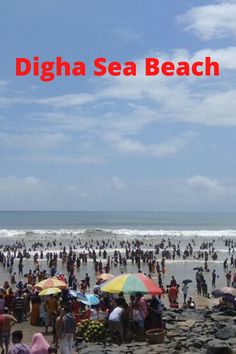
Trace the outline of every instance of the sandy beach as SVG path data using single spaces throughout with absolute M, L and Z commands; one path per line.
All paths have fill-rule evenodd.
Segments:
M 87 230 L 81 233 L 61 231 L 59 236 L 58 231 L 44 232 L 30 232 L 4 237 L 0 238 L 1 250 L 6 258 L 13 253 L 9 248 L 18 244 L 18 249 L 15 255 L 13 268 L 9 269 L 6 265 L 0 264 L 0 275 L 2 285 L 5 280 L 10 281 L 11 275 L 15 273 L 16 283 L 20 280 L 27 281 L 26 275 L 30 270 L 34 271 L 36 264 L 33 258 L 38 254 L 37 269 L 41 271 L 45 271 L 50 275 L 50 270 L 47 260 L 47 253 L 57 254 L 58 258 L 56 272 L 68 276 L 66 265 L 60 257 L 63 250 L 67 252 L 71 249 L 77 258 L 86 255 L 87 260 L 86 264 L 81 261 L 80 267 L 74 266 L 74 274 L 79 284 L 88 272 L 91 287 L 85 291 L 90 294 L 96 282 L 97 276 L 94 267 L 94 262 L 90 252 L 95 251 L 97 262 L 102 262 L 104 270 L 110 256 L 111 262 L 110 274 L 117 275 L 124 273 L 136 273 L 141 271 L 152 278 L 158 285 L 158 275 L 156 271 L 150 273 L 147 260 L 140 262 L 140 269 L 136 263 L 126 257 L 127 246 L 131 250 L 139 249 L 143 252 L 151 252 L 153 261 L 161 262 L 164 251 L 169 252 L 165 258 L 165 271 L 162 275 L 163 287 L 167 289 L 173 275 L 180 286 L 178 299 L 179 307 L 183 305 L 182 280 L 187 279 L 193 280 L 189 285 L 188 297 L 192 297 L 199 311 L 204 311 L 219 303 L 219 299 L 212 298 L 211 293 L 214 289 L 226 286 L 226 274 L 230 269 L 234 275 L 235 268 L 230 266 L 230 257 L 234 256 L 234 237 L 231 241 L 230 248 L 226 242 L 227 238 L 221 235 L 208 236 L 202 235 L 168 235 L 167 231 L 165 235 L 154 235 L 150 234 L 135 236 L 100 230 Z M 197 294 L 195 267 L 205 267 L 205 251 L 208 255 L 207 271 L 202 271 L 208 286 L 208 297 Z M 30 325 L 28 320 L 15 325 L 14 329 L 21 329 L 24 333 L 24 342 L 30 345 L 33 333 L 44 332 L 44 327 Z M 18 269 L 19 262 L 18 251 L 22 252 L 27 251 L 29 258 L 23 258 L 23 274 L 19 274 Z M 126 260 L 125 264 L 114 264 L 114 252 L 119 252 L 122 258 Z M 212 288 L 212 274 L 213 268 L 217 271 L 216 286 Z M 167 309 L 170 309 L 168 294 L 163 294 L 162 299 Z M 223 269 L 223 262 L 227 257 L 229 261 L 229 268 Z M 179 247 L 180 255 L 173 255 L 173 247 Z M 53 339 L 51 333 L 45 337 L 51 344 Z M 216 251 L 218 260 L 213 260 L 212 255 Z M 190 250 L 192 248 L 191 255 L 186 255 L 186 250 Z M 102 253 L 105 249 L 107 253 L 105 260 Z M 89 348 L 87 343 L 84 349 Z M 17 290 L 14 285 L 13 291 Z M 146 299 L 150 297 L 145 294 Z

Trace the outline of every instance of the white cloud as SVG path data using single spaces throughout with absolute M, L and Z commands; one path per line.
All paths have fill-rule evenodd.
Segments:
M 113 133 L 107 133 L 104 137 L 104 139 L 111 143 L 112 147 L 119 152 L 126 154 L 141 155 L 159 157 L 174 155 L 180 151 L 188 145 L 193 136 L 192 134 L 186 134 L 180 137 L 176 137 L 165 141 L 158 144 L 146 144 L 138 140 L 133 139 Z
M 231 46 L 233 47 L 229 47 L 220 49 L 216 49 L 214 50 L 209 48 L 201 50 L 197 52 L 193 55 L 191 59 L 192 61 L 196 61 L 205 57 L 205 56 L 209 56 L 215 61 L 219 62 L 221 70 L 221 74 L 222 73 L 224 69 L 231 70 L 236 70 L 236 46 Z
M 212 56 L 212 60 L 220 61 L 221 73 L 224 69 L 224 75 L 213 79 L 205 77 L 199 78 L 190 77 L 181 78 L 175 77 L 171 78 L 159 77 L 146 77 L 140 68 L 143 64 L 144 60 L 138 60 L 139 66 L 137 77 L 130 79 L 124 77 L 120 77 L 109 81 L 106 88 L 98 93 L 102 97 L 108 97 L 112 99 L 126 101 L 128 96 L 129 102 L 142 102 L 142 106 L 145 108 L 145 102 L 147 102 L 146 108 L 150 107 L 151 101 L 152 111 L 158 113 L 150 115 L 151 119 L 147 124 L 154 122 L 165 121 L 179 121 L 204 124 L 209 125 L 236 126 L 236 92 L 233 88 L 234 73 L 229 73 L 229 70 L 236 70 L 236 47 L 229 47 L 229 48 L 214 50 L 210 49 L 206 49 L 196 52 L 191 55 L 185 50 L 176 50 L 169 57 L 170 60 L 177 62 L 184 59 L 190 62 L 201 59 L 208 55 Z M 161 62 L 166 59 L 166 54 L 152 53 L 152 56 L 160 58 Z M 136 149 L 141 149 L 143 148 L 136 144 Z
M 138 43 L 142 42 L 143 38 L 143 34 L 142 32 L 138 32 L 130 28 L 118 28 L 115 30 L 115 34 L 119 37 L 119 43 L 121 42 L 126 44 L 135 43 L 139 42 Z
M 10 98 L 4 97 L 0 97 L 0 106 L 1 108 L 5 108 L 10 106 L 14 103 L 14 99 L 12 102 Z
M 21 177 L 17 177 L 13 175 L 12 175 L 4 177 L 0 177 L 0 191 L 5 193 L 12 192 L 9 194 L 16 193 L 21 193 L 24 191 L 34 191 L 44 186 L 45 182 L 38 178 L 34 176 Z
M 0 177 L 0 209 L 5 210 L 43 210 L 41 209 L 48 210 L 66 210 L 73 202 L 77 209 L 81 208 L 81 200 L 85 200 L 86 194 L 82 189 L 83 188 L 72 184 L 68 184 L 64 185 L 63 183 L 59 184 L 56 182 L 50 183 L 35 176 L 30 176 L 20 177 L 13 175 L 9 176 L 4 176 Z
M 69 165 L 100 165 L 105 164 L 109 161 L 104 158 L 99 156 L 93 155 L 93 156 L 77 154 L 79 155 L 77 156 L 70 154 L 66 155 L 62 153 L 60 154 L 50 154 L 52 153 L 43 154 L 33 153 L 25 154 L 15 157 L 8 157 L 8 160 L 20 162 L 24 161 L 29 162 L 31 162 L 46 163 L 54 165 L 60 164 Z
M 56 148 L 60 145 L 69 142 L 69 137 L 62 133 L 57 132 L 53 133 L 33 133 L 29 132 L 29 133 L 20 134 L 0 133 L 0 146 L 4 147 L 13 148 L 19 148 L 23 149 L 27 148 L 36 149 L 41 149 L 46 150 L 44 149 L 52 148 L 52 149 Z
M 78 191 L 78 188 L 75 186 L 71 184 L 67 185 L 66 184 L 65 190 L 69 192 L 74 193 Z
M 187 185 L 194 191 L 198 193 L 208 193 L 216 195 L 222 194 L 222 193 L 226 192 L 226 188 L 215 179 L 210 178 L 205 176 L 197 175 L 193 177 L 192 177 L 187 181 Z
M 229 1 L 225 1 L 221 3 L 197 7 L 193 7 L 184 14 L 178 17 L 178 21 L 183 24 L 186 31 L 190 31 L 197 35 L 200 39 L 205 40 L 209 40 L 215 38 L 222 38 L 227 37 L 236 36 L 236 6 L 235 1 L 227 2 Z
M 33 176 L 28 176 L 30 177 L 26 177 L 24 178 L 24 182 L 26 185 L 33 186 L 37 186 L 42 185 L 42 181 L 38 178 Z
M 51 106 L 58 109 L 68 107 L 79 107 L 94 100 L 94 96 L 85 93 L 83 94 L 71 94 L 58 96 L 46 98 L 36 99 L 32 99 L 32 102 L 38 104 L 46 105 Z
M 115 190 L 122 190 L 126 188 L 126 185 L 122 179 L 116 176 L 113 176 L 111 180 L 111 183 L 110 184 L 112 189 Z
M 89 210 L 161 210 L 178 211 L 183 210 L 190 211 L 209 210 L 213 211 L 222 210 L 222 204 L 225 210 L 234 210 L 236 206 L 236 198 L 232 197 L 236 195 L 236 181 L 218 180 L 217 178 L 198 175 L 192 177 L 188 179 L 184 178 L 143 179 L 138 176 L 137 180 L 133 177 L 124 179 L 119 176 L 114 176 L 110 178 L 102 178 L 97 175 L 85 180 L 79 180 L 75 183 L 60 183 L 55 180 L 51 183 L 35 176 L 30 176 L 22 177 L 12 176 L 0 177 L 0 209 L 19 210 Z

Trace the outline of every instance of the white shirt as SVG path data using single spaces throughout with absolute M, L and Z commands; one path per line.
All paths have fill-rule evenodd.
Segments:
M 122 317 L 123 312 L 124 312 L 123 308 L 122 308 L 118 306 L 110 313 L 109 320 L 114 321 L 120 321 Z

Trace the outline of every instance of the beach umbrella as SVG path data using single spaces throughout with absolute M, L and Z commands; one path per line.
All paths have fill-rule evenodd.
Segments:
M 96 295 L 92 294 L 87 294 L 85 295 L 86 299 L 87 300 L 78 299 L 84 304 L 90 306 L 95 306 L 99 304 L 100 302 L 99 298 Z
M 212 293 L 212 296 L 216 298 L 221 297 L 225 296 L 223 295 L 225 294 L 221 292 L 223 291 L 220 291 L 218 288 L 216 291 L 215 289 Z
M 49 278 L 41 281 L 35 285 L 36 288 L 43 289 L 54 288 L 65 289 L 69 286 L 63 281 L 59 280 L 55 277 L 51 278 Z
M 75 290 L 69 289 L 68 294 L 71 298 L 72 297 L 77 298 L 77 291 Z
M 132 294 L 137 293 L 157 295 L 162 295 L 163 293 L 162 289 L 158 287 L 156 283 L 152 280 L 141 273 L 135 274 L 122 274 L 117 276 L 101 285 L 101 291 L 111 293 L 118 293 L 122 292 L 126 294 Z
M 114 275 L 113 275 L 109 273 L 101 273 L 103 274 L 99 274 L 97 277 L 97 280 L 101 280 L 106 281 L 114 278 Z
M 68 293 L 69 293 L 69 295 L 75 298 L 79 298 L 77 299 L 82 300 L 86 301 L 87 300 L 86 295 L 81 293 L 81 292 L 74 290 L 70 289 Z
M 234 296 L 236 296 L 236 289 L 231 287 L 222 287 L 224 288 L 217 289 L 212 292 L 212 295 L 215 297 L 222 297 L 228 294 Z
M 71 296 L 76 298 L 77 296 L 77 291 L 75 290 L 69 289 L 68 294 L 71 295 Z
M 183 284 L 187 284 L 192 283 L 192 280 L 191 279 L 187 279 L 182 281 Z
M 39 295 L 42 296 L 46 296 L 56 294 L 61 293 L 61 290 L 58 288 L 47 288 L 39 292 Z

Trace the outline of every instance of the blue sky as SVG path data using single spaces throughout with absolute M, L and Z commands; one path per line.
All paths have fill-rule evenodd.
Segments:
M 41 210 L 89 210 L 234 211 L 236 206 L 236 141 L 235 137 L 236 113 L 236 45 L 236 0 L 214 1 L 156 1 L 131 0 L 118 2 L 107 0 L 98 1 L 72 0 L 68 2 L 60 0 L 13 1 L 0 3 L 0 41 L 1 45 L 0 92 L 0 209 Z M 140 65 L 148 55 L 175 61 L 182 59 L 192 61 L 210 55 L 221 64 L 221 77 L 182 78 L 161 76 L 148 78 L 141 73 Z M 15 57 L 32 58 L 39 55 L 41 61 L 52 60 L 58 55 L 71 62 L 79 60 L 85 61 L 88 66 L 87 77 L 62 77 L 48 83 L 41 82 L 37 76 L 15 77 Z M 134 78 L 93 77 L 91 67 L 93 60 L 99 56 L 122 62 L 131 60 L 138 63 L 138 75 Z

